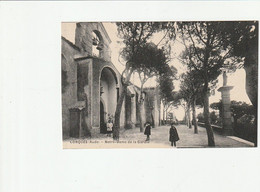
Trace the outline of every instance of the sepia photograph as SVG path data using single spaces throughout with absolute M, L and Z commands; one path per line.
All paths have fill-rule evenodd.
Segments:
M 253 20 L 243 21 L 168 21 L 156 22 L 152 21 L 114 22 L 61 22 L 61 39 L 62 137 L 64 149 L 113 148 L 234 148 L 257 146 L 257 108 L 258 86 L 258 21 Z
M 260 2 L 252 1 L 131 1 L 0 1 L 0 88 L 0 192 L 7 192 L 173 192 L 259 192 L 260 155 L 258 123 L 258 73 Z

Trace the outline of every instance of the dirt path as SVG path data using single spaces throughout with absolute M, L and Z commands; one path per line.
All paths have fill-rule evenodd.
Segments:
M 199 132 L 198 134 L 194 134 L 194 133 L 193 129 L 189 129 L 184 125 L 177 125 L 176 128 L 177 128 L 180 139 L 177 143 L 178 148 L 179 147 L 208 147 L 207 143 L 207 138 L 206 129 L 201 127 L 198 128 Z M 169 132 L 170 126 L 159 126 L 161 127 L 153 128 L 152 130 L 150 143 L 158 143 L 162 144 L 166 146 L 170 146 L 169 137 Z M 240 141 L 237 141 L 228 137 L 220 135 L 216 133 L 214 134 L 216 147 L 253 147 L 247 143 L 244 143 Z M 144 142 L 145 138 L 146 138 L 144 134 L 139 132 L 138 128 L 130 130 L 123 131 L 120 138 L 126 140 L 132 139 L 135 140 L 143 140 Z
M 137 128 L 126 130 L 121 130 L 120 135 L 120 146 L 110 137 L 105 134 L 99 134 L 98 137 L 93 138 L 89 139 L 88 138 L 82 139 L 78 139 L 74 138 L 68 139 L 63 142 L 65 148 L 140 148 L 138 147 L 147 148 L 171 148 L 169 140 L 169 132 L 170 126 L 159 126 L 161 127 L 152 128 L 151 133 L 151 137 L 150 142 L 146 142 L 146 135 Z M 201 127 L 198 128 L 199 133 L 195 135 L 193 129 L 189 129 L 184 125 L 177 125 L 176 128 L 177 128 L 180 139 L 177 143 L 177 148 L 204 148 L 208 147 L 207 143 L 207 138 L 206 129 Z M 216 148 L 223 147 L 253 147 L 252 143 L 239 139 L 236 140 L 236 136 L 232 138 L 220 135 L 216 133 L 214 135 L 215 140 Z M 72 143 L 74 145 L 69 145 Z

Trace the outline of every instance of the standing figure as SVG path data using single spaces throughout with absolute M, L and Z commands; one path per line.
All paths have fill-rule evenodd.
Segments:
M 147 136 L 146 141 L 149 141 L 150 140 L 151 130 L 151 126 L 149 122 L 146 122 L 144 126 L 145 126 L 145 129 L 144 134 Z
M 169 133 L 170 134 L 169 141 L 171 142 L 171 146 L 173 146 L 173 143 L 176 148 L 176 141 L 180 140 L 179 139 L 178 133 L 176 128 L 173 124 L 172 122 L 171 127 Z
M 111 119 L 109 119 L 107 125 L 107 136 L 109 136 L 110 138 L 112 131 L 113 127 L 113 123 Z

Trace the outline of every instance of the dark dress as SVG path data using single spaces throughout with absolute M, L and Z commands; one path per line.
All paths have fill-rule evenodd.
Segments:
M 169 140 L 170 142 L 174 142 L 175 140 L 175 142 L 179 140 L 179 138 L 177 130 L 175 127 L 171 127 L 170 130 L 170 135 Z
M 144 134 L 147 135 L 151 135 L 151 126 L 149 125 L 148 124 L 145 128 Z

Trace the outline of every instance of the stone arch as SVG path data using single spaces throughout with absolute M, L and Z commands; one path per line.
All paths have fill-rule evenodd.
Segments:
M 99 80 L 100 78 L 100 101 L 103 101 L 104 106 L 106 109 L 106 118 L 108 118 L 108 116 L 114 116 L 115 113 L 118 96 L 118 90 L 119 92 L 118 84 L 118 80 L 115 72 L 112 68 L 108 66 L 104 66 L 101 70 Z
M 117 85 L 118 85 L 118 78 L 116 73 L 113 68 L 108 65 L 106 65 L 102 67 L 100 71 L 101 71 L 99 75 L 99 80 L 101 77 L 102 71 L 106 68 L 108 68 L 111 72 L 112 73 Z
M 104 40 L 101 34 L 98 30 L 93 30 L 92 33 L 92 55 L 95 56 L 99 57 L 103 57 L 104 47 Z
M 101 42 L 104 43 L 104 40 L 100 32 L 100 30 L 99 32 L 96 28 L 95 30 L 94 28 L 93 33 L 95 33 Z

